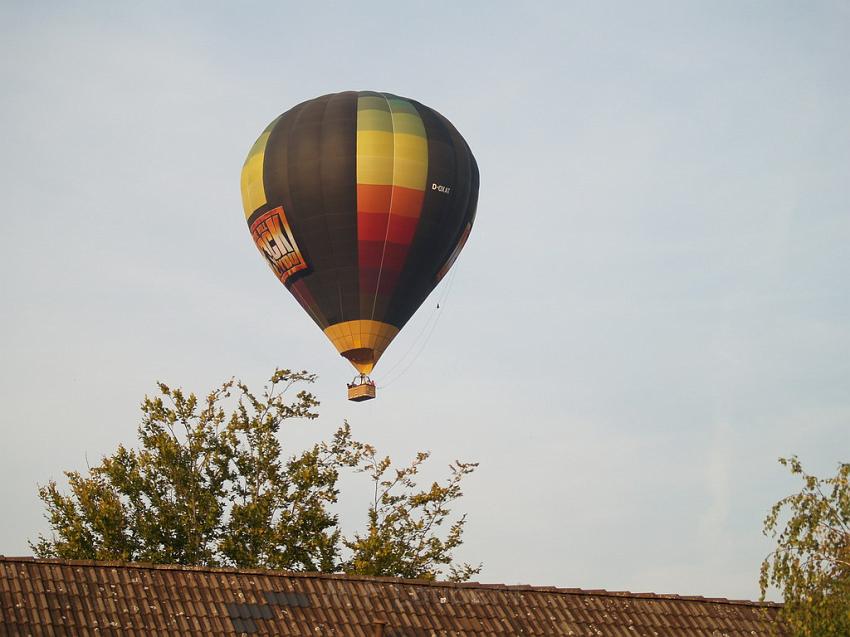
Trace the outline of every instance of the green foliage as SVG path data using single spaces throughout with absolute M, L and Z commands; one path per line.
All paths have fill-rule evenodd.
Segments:
M 769 586 L 775 586 L 782 590 L 785 602 L 783 617 L 793 634 L 803 637 L 847 637 L 850 633 L 850 464 L 840 463 L 836 476 L 824 479 L 807 474 L 796 456 L 779 462 L 804 481 L 801 492 L 784 498 L 774 505 L 764 522 L 764 534 L 777 538 L 778 548 L 766 558 L 761 567 L 760 585 L 763 599 Z
M 477 463 L 462 463 L 458 461 L 451 465 L 451 475 L 445 486 L 435 482 L 427 489 L 417 490 L 414 476 L 430 454 L 422 452 L 405 468 L 392 470 L 390 457 L 380 458 L 374 448 L 369 445 L 359 445 L 356 452 L 360 458 L 359 470 L 368 474 L 374 484 L 374 496 L 368 512 L 368 527 L 366 533 L 358 534 L 344 543 L 353 554 L 344 567 L 347 572 L 369 575 L 395 575 L 406 578 L 421 579 L 433 579 L 443 566 L 451 564 L 452 551 L 461 545 L 466 515 L 451 524 L 444 540 L 435 533 L 450 514 L 449 504 L 462 496 L 461 480 L 477 467 Z M 481 571 L 481 567 L 464 564 L 450 566 L 449 580 L 464 581 Z
M 303 389 L 287 400 L 293 385 L 314 382 L 315 375 L 278 369 L 259 397 L 240 382 L 231 379 L 203 399 L 159 383 L 159 396 L 143 400 L 138 450 L 121 446 L 84 475 L 75 471 L 65 472 L 70 492 L 64 494 L 54 480 L 38 489 L 53 533 L 30 544 L 39 557 L 249 567 L 398 576 L 431 579 L 441 576 L 446 566 L 450 578 L 465 580 L 480 569 L 453 564 L 452 552 L 461 545 L 465 515 L 450 525 L 444 538 L 438 533 L 450 515 L 450 504 L 461 496 L 460 483 L 477 465 L 456 462 L 444 487 L 435 482 L 427 491 L 417 491 L 413 478 L 429 454 L 421 452 L 407 468 L 394 470 L 389 458 L 378 459 L 374 447 L 354 440 L 346 422 L 329 441 L 316 443 L 308 449 L 284 458 L 279 435 L 282 422 L 296 418 L 316 419 L 317 398 Z M 338 482 L 342 470 L 367 472 L 375 484 L 374 503 L 368 508 L 368 530 L 349 539 L 343 537 L 337 515 L 330 510 L 339 497 Z M 395 471 L 393 481 L 383 477 Z

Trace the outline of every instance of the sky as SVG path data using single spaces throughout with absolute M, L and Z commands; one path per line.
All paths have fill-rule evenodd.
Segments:
M 460 560 L 485 563 L 479 581 L 757 599 L 759 565 L 773 545 L 760 531 L 771 504 L 801 486 L 776 460 L 797 453 L 807 470 L 826 477 L 850 457 L 850 5 L 843 2 L 735 2 L 623 2 L 99 3 L 5 2 L 0 5 L 0 518 L 0 554 L 30 554 L 27 540 L 48 530 L 36 487 L 134 442 L 141 401 L 158 380 L 202 394 L 234 375 L 259 388 L 277 367 L 312 370 L 321 407 L 318 421 L 287 423 L 281 437 L 290 452 L 330 435 L 347 418 L 357 436 L 403 463 L 425 448 L 433 453 L 423 479 L 441 479 L 453 459 L 480 462 L 455 510 L 469 514 Z M 479 164 L 481 183 L 476 226 L 456 265 L 392 345 L 375 371 L 379 399 L 356 405 L 344 397 L 353 370 L 270 273 L 253 246 L 242 212 L 238 182 L 242 163 L 257 135 L 276 115 L 307 99 L 342 90 L 379 90 L 414 98 L 447 116 L 465 137 Z M 339 508 L 346 529 L 360 528 L 365 518 L 367 485 L 348 478 Z

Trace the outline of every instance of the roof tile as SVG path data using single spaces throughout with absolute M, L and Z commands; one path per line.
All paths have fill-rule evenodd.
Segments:
M 495 584 L 433 582 L 352 576 L 82 561 L 42 560 L 0 557 L 0 636 L 21 634 L 44 635 L 254 635 L 332 635 L 342 637 L 373 637 L 375 622 L 385 622 L 385 636 L 414 637 L 501 635 L 560 635 L 605 637 L 699 637 L 724 635 L 734 637 L 786 634 L 776 618 L 780 607 L 775 604 L 684 596 Z

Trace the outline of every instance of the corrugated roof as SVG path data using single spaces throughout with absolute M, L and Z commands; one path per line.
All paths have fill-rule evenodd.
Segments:
M 172 635 L 325 635 L 369 637 L 383 633 L 384 637 L 471 635 L 560 635 L 606 637 L 722 637 L 786 635 L 776 621 L 778 604 L 684 596 L 546 587 L 447 583 L 400 579 L 251 570 L 0 557 L 0 635 L 116 635 L 139 636 Z

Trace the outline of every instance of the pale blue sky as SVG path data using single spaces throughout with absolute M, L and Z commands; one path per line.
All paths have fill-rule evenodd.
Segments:
M 603 3 L 391 2 L 317 7 L 318 3 L 4 3 L 0 8 L 0 358 L 0 505 L 0 554 L 28 554 L 26 539 L 46 529 L 35 485 L 134 440 L 140 400 L 158 380 L 203 392 L 234 374 L 257 386 L 279 365 L 316 371 L 322 418 L 292 425 L 286 436 L 295 446 L 328 434 L 347 417 L 357 435 L 402 461 L 421 448 L 433 451 L 433 478 L 454 458 L 481 461 L 460 507 L 470 514 L 462 559 L 485 562 L 482 581 L 756 598 L 759 563 L 772 546 L 759 532 L 769 505 L 798 486 L 775 461 L 795 452 L 811 470 L 825 474 L 850 457 L 850 5 L 843 2 L 734 2 Z M 238 184 L 242 160 L 259 132 L 274 116 L 306 98 L 347 89 L 382 90 L 418 99 L 448 116 L 469 141 L 481 170 L 477 225 L 455 269 L 388 351 L 374 375 L 385 387 L 377 400 L 355 406 L 343 397 L 351 369 L 268 271 L 252 244 L 242 216 Z M 340 507 L 349 527 L 360 522 L 365 494 L 352 491 Z M 408 370 L 404 355 L 437 317 L 432 336 Z

